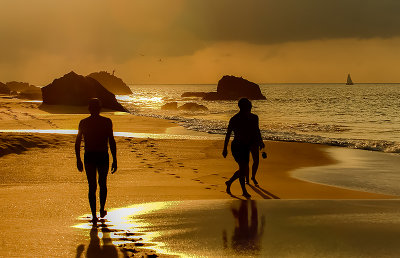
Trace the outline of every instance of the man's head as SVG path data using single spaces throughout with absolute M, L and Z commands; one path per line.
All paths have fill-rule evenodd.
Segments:
M 246 98 L 242 98 L 238 101 L 238 105 L 241 112 L 246 112 L 250 113 L 252 108 L 252 105 L 251 101 Z
M 100 113 L 101 107 L 101 103 L 99 99 L 97 98 L 93 98 L 89 100 L 89 104 L 88 107 L 89 112 L 93 115 L 98 115 Z

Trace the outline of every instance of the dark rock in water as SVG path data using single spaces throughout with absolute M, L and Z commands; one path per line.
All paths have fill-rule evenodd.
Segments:
M 178 105 L 177 102 L 170 102 L 172 103 L 167 103 L 160 108 L 163 110 L 176 110 L 178 109 Z
M 259 85 L 255 83 L 249 81 L 241 77 L 229 76 L 225 75 L 218 83 L 217 92 L 212 92 L 207 94 L 204 98 L 206 100 L 237 100 L 243 97 L 253 100 L 265 100 L 266 98 L 261 92 Z
M 178 108 L 179 110 L 192 111 L 206 111 L 209 109 L 206 106 L 195 103 L 189 102 L 191 103 L 186 103 Z
M 21 82 L 11 81 L 6 83 L 7 87 L 12 91 L 19 92 L 23 92 L 21 91 L 27 90 L 32 86 L 34 86 L 26 82 Z
M 85 77 L 72 72 L 70 72 L 62 77 L 54 80 L 54 81 L 45 87 L 41 88 L 43 100 L 43 104 L 56 105 L 73 105 L 77 106 L 82 105 L 87 105 L 90 98 L 99 98 L 104 108 L 112 109 L 113 110 L 126 112 L 126 109 L 119 103 L 117 101 L 114 94 L 105 89 L 98 81 L 90 77 Z
M 88 75 L 88 77 L 90 77 L 96 80 L 102 84 L 106 89 L 114 94 L 119 95 L 127 95 L 132 94 L 132 92 L 128 86 L 123 82 L 123 80 L 105 71 L 101 71 L 99 72 L 95 72 Z
M 0 82 L 0 94 L 10 94 L 11 91 L 10 90 L 6 84 Z
M 241 77 L 238 77 L 225 75 L 219 80 L 217 88 L 217 92 L 186 92 L 181 95 L 181 97 L 201 97 L 205 100 L 237 100 L 243 97 L 245 97 L 251 100 L 265 100 L 266 98 L 261 92 L 259 85 L 255 83 L 249 81 Z
M 199 97 L 203 98 L 208 94 L 205 92 L 186 92 L 182 94 L 181 97 Z
M 160 108 L 163 110 L 174 110 L 193 111 L 207 111 L 208 109 L 206 106 L 191 102 L 190 103 L 186 103 L 183 105 L 179 107 L 177 102 L 169 102 L 171 103 L 167 103 Z
M 31 85 L 26 89 L 19 92 L 19 94 L 17 94 L 17 97 L 23 99 L 38 100 L 42 100 L 42 93 L 41 88 Z

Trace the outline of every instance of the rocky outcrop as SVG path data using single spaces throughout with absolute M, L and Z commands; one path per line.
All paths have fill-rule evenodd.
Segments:
M 183 105 L 178 107 L 178 103 L 176 102 L 169 102 L 171 103 L 167 103 L 160 108 L 163 110 L 178 110 L 195 112 L 202 111 L 207 111 L 208 109 L 206 106 L 199 104 L 191 102 L 183 104 Z
M 205 92 L 186 92 L 182 94 L 181 97 L 199 97 L 203 98 L 208 94 Z
M 209 93 L 201 92 L 187 92 L 183 94 L 182 93 L 182 97 L 201 97 L 205 100 L 237 100 L 241 98 L 245 97 L 251 100 L 265 100 L 266 98 L 261 92 L 259 85 L 255 83 L 249 81 L 241 77 L 238 77 L 225 75 L 219 80 L 216 92 L 207 92 Z
M 40 100 L 42 99 L 42 95 L 40 87 L 37 87 L 26 82 L 22 82 L 12 81 L 11 82 L 7 82 L 6 85 L 9 90 L 9 94 L 13 95 L 13 96 L 21 99 Z
M 178 103 L 176 102 L 172 102 L 164 104 L 161 108 L 163 110 L 177 110 L 178 108 Z
M 189 102 L 191 103 L 186 103 L 178 108 L 178 110 L 190 111 L 195 112 L 202 111 L 206 111 L 209 109 L 206 106 L 195 103 Z
M 38 100 L 42 100 L 42 95 L 41 88 L 34 86 L 30 85 L 30 87 L 24 90 L 20 91 L 18 95 L 17 96 L 18 98 L 23 99 Z
M 12 91 L 19 92 L 23 92 L 21 91 L 27 90 L 31 87 L 35 87 L 34 86 L 29 84 L 30 83 L 24 82 L 11 81 L 6 83 L 7 87 Z
M 90 98 L 99 98 L 104 108 L 106 108 L 118 111 L 126 111 L 126 109 L 119 103 L 117 101 L 114 94 L 105 89 L 98 81 L 90 77 L 85 77 L 72 72 L 70 72 L 62 77 L 54 80 L 54 81 L 45 87 L 41 88 L 43 100 L 43 104 L 56 105 L 73 105 L 78 106 L 83 105 L 87 105 Z
M 0 82 L 0 94 L 10 94 L 11 91 L 10 90 L 7 86 L 7 85 Z
M 101 71 L 99 72 L 95 72 L 88 75 L 88 77 L 90 77 L 96 80 L 102 84 L 106 89 L 114 94 L 119 95 L 127 95 L 132 94 L 132 92 L 128 86 L 123 82 L 123 80 L 105 71 Z

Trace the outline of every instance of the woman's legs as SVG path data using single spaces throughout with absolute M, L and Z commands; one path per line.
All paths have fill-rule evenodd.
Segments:
M 255 178 L 255 176 L 257 172 L 259 164 L 259 148 L 257 145 L 253 145 L 251 149 L 251 153 L 253 161 L 252 168 L 252 175 L 251 179 L 253 180 L 254 184 L 256 184 L 257 186 L 258 183 Z M 249 172 L 247 175 L 247 183 L 249 183 Z
M 245 180 L 246 176 L 249 172 L 249 162 L 250 150 L 250 146 L 246 144 L 241 144 L 237 142 L 233 141 L 231 145 L 231 148 L 232 154 L 235 160 L 238 164 L 239 166 L 239 170 L 235 172 L 233 176 L 227 181 L 225 183 L 227 187 L 225 191 L 229 194 L 231 194 L 230 189 L 231 184 L 237 179 L 239 179 L 241 187 L 243 192 L 243 196 L 248 197 L 250 197 L 245 187 Z
M 247 191 L 245 185 L 245 178 L 246 176 L 249 172 L 249 165 L 248 161 L 238 162 L 239 166 L 239 170 L 234 173 L 234 174 L 229 180 L 225 182 L 226 186 L 227 186 L 226 191 L 229 194 L 231 194 L 230 189 L 231 184 L 238 178 L 242 189 L 243 195 L 243 196 L 247 197 L 251 197 L 249 193 Z

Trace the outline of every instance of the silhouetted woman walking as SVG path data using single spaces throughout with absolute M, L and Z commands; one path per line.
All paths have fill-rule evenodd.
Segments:
M 252 105 L 250 101 L 246 97 L 239 100 L 238 104 L 240 111 L 230 119 L 225 139 L 223 153 L 224 159 L 228 154 L 227 148 L 232 131 L 234 132 L 234 137 L 231 146 L 232 155 L 239 166 L 239 170 L 235 172 L 233 176 L 227 181 L 225 183 L 227 187 L 226 190 L 228 194 L 231 194 L 230 189 L 231 184 L 237 179 L 239 179 L 243 194 L 244 197 L 249 198 L 252 196 L 247 192 L 245 185 L 245 178 L 249 171 L 249 157 L 252 146 L 257 146 L 264 147 L 259 127 L 259 120 L 257 115 L 251 113 Z

